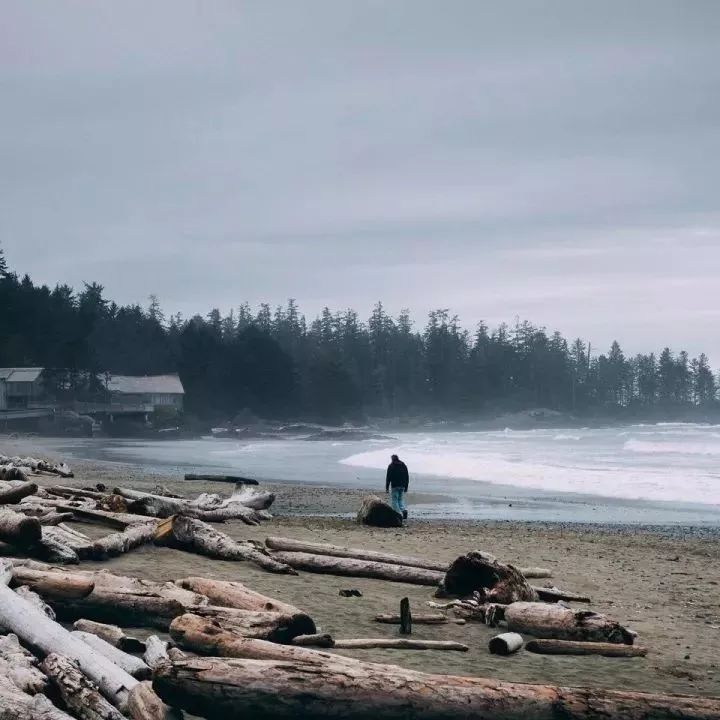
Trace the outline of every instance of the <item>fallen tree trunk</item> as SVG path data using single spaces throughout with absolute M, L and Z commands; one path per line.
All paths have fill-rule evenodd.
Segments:
M 386 528 L 403 526 L 403 517 L 398 513 L 387 503 L 377 496 L 366 496 L 363 500 L 357 515 L 357 521 L 362 524 L 378 527 L 382 527 Z
M 327 720 L 365 720 L 369 717 L 402 718 L 406 720 L 477 720 L 484 717 L 499 720 L 601 720 L 612 718 L 619 720 L 711 720 L 720 716 L 720 699 L 522 684 L 487 679 L 424 674 L 395 666 L 355 662 L 351 664 L 288 662 L 208 658 L 189 658 L 163 664 L 156 671 L 153 686 L 161 698 L 171 701 L 191 713 L 196 713 L 213 720 L 246 720 L 249 711 L 268 720 L 289 720 L 301 717 L 323 718 Z
M 31 547 L 39 542 L 42 536 L 42 529 L 38 518 L 29 517 L 6 507 L 0 507 L 0 540 L 5 541 L 17 547 L 23 548 L 27 548 Z
M 390 564 L 421 568 L 445 573 L 449 563 L 435 562 L 415 557 L 403 556 L 388 553 L 357 548 L 352 548 L 323 543 L 306 542 L 282 537 L 268 537 L 265 541 L 266 546 L 273 550 L 280 551 L 299 552 L 379 562 Z
M 281 643 L 288 643 L 298 634 L 297 627 L 292 616 L 270 611 L 252 611 L 208 605 L 199 605 L 188 609 L 188 611 L 204 618 L 216 621 L 224 628 L 244 637 L 266 640 Z
M 15 504 L 24 498 L 33 495 L 38 491 L 38 487 L 36 483 L 26 481 L 0 490 L 0 505 Z
M 548 569 L 539 567 L 522 567 L 518 569 L 521 570 L 520 571 L 526 579 L 552 578 L 552 571 Z
M 555 587 L 547 588 L 548 587 L 531 586 L 536 593 L 539 599 L 546 602 L 556 602 L 560 600 L 565 601 L 572 601 L 586 603 L 591 603 L 591 598 L 575 593 L 561 590 Z
M 115 647 L 103 639 L 92 633 L 74 630 L 71 634 L 92 648 L 129 674 L 139 680 L 148 679 L 151 675 L 151 670 L 142 660 Z
M 72 546 L 80 559 L 103 560 L 123 554 L 141 545 L 149 543 L 154 540 L 157 524 L 153 523 L 134 524 L 119 532 L 113 533 L 96 540 L 92 540 L 84 543 L 78 542 Z
M 15 589 L 16 594 L 23 598 L 28 602 L 33 605 L 51 619 L 55 621 L 56 617 L 54 611 L 49 605 L 47 605 L 41 597 L 27 586 L 23 585 Z
M 0 676 L 8 679 L 19 689 L 26 693 L 31 694 L 43 693 L 47 688 L 47 678 L 37 667 L 37 660 L 31 653 L 21 646 L 15 634 L 0 635 Z
M 12 578 L 11 582 L 13 586 L 25 585 L 44 598 L 52 601 L 58 599 L 75 599 L 87 597 L 93 590 L 95 586 L 94 580 L 84 575 L 79 575 L 75 573 L 40 570 L 22 565 L 14 565 L 12 572 Z
M 491 638 L 488 645 L 488 648 L 491 654 L 497 654 L 505 656 L 509 655 L 521 649 L 523 645 L 523 639 L 521 635 L 517 633 L 502 633 Z
M 145 652 L 146 648 L 146 643 L 139 639 L 128 635 L 118 626 L 93 621 L 85 619 L 80 619 L 73 624 L 73 629 L 86 633 L 90 633 L 102 639 L 114 647 L 126 652 L 135 653 Z
M 73 636 L 59 624 L 52 620 L 7 587 L 4 583 L 0 583 L 0 624 L 15 633 L 24 643 L 43 655 L 58 653 L 77 661 L 82 672 L 97 684 L 105 697 L 122 710 L 128 700 L 128 692 L 137 682 L 133 677 L 123 671 L 93 649 Z
M 412 622 L 416 624 L 427 624 L 431 625 L 444 624 L 465 624 L 465 619 L 451 618 L 442 613 L 416 613 L 412 612 Z M 382 614 L 375 616 L 374 621 L 381 623 L 398 625 L 401 621 L 401 616 L 392 614 Z
M 316 633 L 314 634 L 310 634 L 297 636 L 292 640 L 292 644 L 296 646 L 304 646 L 328 648 L 332 648 L 334 645 L 334 639 L 329 633 Z
M 525 646 L 528 651 L 540 654 L 559 655 L 599 655 L 609 657 L 643 657 L 647 655 L 647 648 L 631 645 L 600 642 L 588 642 L 546 639 L 530 640 Z
M 137 523 L 147 524 L 148 520 L 147 516 L 130 513 L 105 511 L 107 510 L 94 509 L 86 504 L 75 503 L 67 501 L 33 497 L 32 504 L 39 504 L 65 512 L 72 512 L 74 517 L 85 522 L 108 526 L 119 530 L 123 530 L 130 525 Z
M 169 520 L 166 526 L 159 528 L 156 538 L 157 544 L 166 544 L 213 558 L 253 562 L 262 568 L 271 572 L 286 574 L 297 574 L 290 566 L 267 554 L 250 543 L 243 543 L 236 541 L 202 521 L 182 515 L 178 515 Z
M 55 707 L 43 694 L 29 695 L 21 690 L 6 676 L 0 674 L 0 720 L 73 720 L 72 716 Z
M 482 602 L 511 603 L 519 601 L 536 601 L 538 596 L 517 568 L 500 562 L 493 556 L 477 551 L 472 551 L 456 559 L 448 569 L 437 596 L 452 596 L 464 597 L 478 593 Z
M 259 484 L 257 480 L 239 476 L 227 475 L 201 474 L 194 474 L 188 473 L 184 476 L 184 480 L 191 481 L 222 482 L 251 485 L 257 485 Z
M 79 720 L 125 720 L 124 716 L 102 696 L 96 685 L 89 681 L 81 671 L 76 663 L 61 655 L 53 653 L 46 657 L 41 666 L 44 672 L 50 679 L 65 704 Z
M 143 658 L 146 664 L 153 670 L 161 663 L 169 660 L 168 647 L 168 642 L 161 639 L 156 635 L 152 635 L 147 638 L 145 642 L 146 647 Z
M 541 638 L 568 640 L 606 642 L 633 645 L 635 635 L 618 623 L 601 614 L 590 611 L 575 610 L 556 605 L 541 603 L 517 602 L 506 606 L 502 611 L 502 615 L 510 631 L 531 635 Z
M 373 578 L 419 585 L 436 586 L 443 578 L 443 574 L 435 571 L 420 568 L 355 559 L 296 552 L 276 552 L 273 557 L 279 561 L 299 570 L 343 576 Z
M 169 630 L 170 636 L 181 648 L 197 653 L 227 657 L 308 662 L 316 662 L 329 659 L 352 662 L 356 661 L 305 648 L 279 644 L 262 640 L 244 637 L 222 626 L 219 622 L 189 613 L 174 619 Z
M 385 638 L 362 638 L 358 639 L 335 639 L 333 648 L 337 650 L 344 649 L 372 649 L 376 648 L 385 649 L 418 650 L 431 650 L 460 651 L 465 652 L 469 650 L 468 646 L 458 642 L 450 641 L 415 640 L 400 638 L 387 639 Z
M 239 583 L 235 582 L 196 577 L 190 577 L 177 580 L 176 584 L 183 588 L 206 596 L 212 604 L 227 607 L 245 610 L 259 611 L 271 611 L 284 614 L 292 618 L 292 628 L 298 634 L 306 634 L 310 635 L 316 632 L 316 626 L 312 619 L 304 612 L 292 605 L 284 603 L 256 592 Z

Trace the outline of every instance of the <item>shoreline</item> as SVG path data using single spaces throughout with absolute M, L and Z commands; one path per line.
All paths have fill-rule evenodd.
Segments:
M 406 528 L 385 530 L 360 526 L 352 518 L 366 489 L 262 483 L 260 487 L 277 492 L 273 519 L 256 527 L 230 521 L 218 528 L 233 537 L 262 542 L 271 535 L 412 555 L 446 563 L 471 550 L 485 550 L 513 564 L 550 567 L 553 585 L 592 597 L 591 609 L 606 614 L 639 633 L 638 643 L 649 649 L 647 658 L 561 657 L 540 656 L 524 651 L 505 659 L 488 653 L 486 644 L 497 631 L 478 623 L 417 627 L 413 633 L 418 639 L 462 641 L 471 648 L 466 654 L 401 651 L 341 651 L 349 656 L 422 670 L 442 662 L 443 672 L 520 682 L 599 687 L 720 697 L 720 662 L 715 651 L 720 640 L 720 609 L 718 603 L 720 568 L 720 529 L 700 526 L 560 523 L 544 521 L 416 519 L 412 516 Z M 373 622 L 375 614 L 396 611 L 400 598 L 408 597 L 415 612 L 427 611 L 432 588 L 376 580 L 305 573 L 295 576 L 269 574 L 248 563 L 216 560 L 167 548 L 145 546 L 109 561 L 82 563 L 89 567 L 156 580 L 171 580 L 192 575 L 236 581 L 308 611 L 322 630 L 338 637 L 395 637 L 398 629 Z M 81 487 L 98 483 L 151 491 L 158 482 L 190 497 L 205 491 L 229 494 L 232 484 L 186 481 L 170 469 L 166 473 L 146 472 L 141 466 L 103 461 L 69 460 L 76 476 L 61 483 Z M 341 598 L 340 589 L 359 588 L 363 597 Z M 40 485 L 59 484 L 53 477 L 38 477 Z M 9 450 L 7 442 L 0 438 L 0 449 Z

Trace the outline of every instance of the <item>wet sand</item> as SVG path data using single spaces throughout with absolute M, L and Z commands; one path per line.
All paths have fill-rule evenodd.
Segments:
M 495 631 L 478 624 L 414 627 L 413 637 L 420 639 L 454 639 L 470 645 L 470 652 L 345 651 L 350 655 L 427 671 L 501 678 L 514 681 L 720 696 L 720 671 L 717 653 L 720 642 L 720 555 L 717 528 L 697 528 L 502 522 L 494 521 L 452 522 L 411 521 L 406 528 L 389 530 L 364 528 L 345 515 L 355 512 L 364 491 L 280 483 L 271 487 L 277 494 L 274 520 L 256 528 L 229 522 L 222 529 L 237 538 L 261 540 L 270 535 L 363 547 L 448 561 L 471 549 L 484 549 L 511 563 L 549 567 L 553 570 L 552 584 L 593 597 L 591 608 L 610 615 L 639 633 L 638 643 L 650 649 L 647 658 L 624 659 L 538 656 L 524 651 L 507 658 L 489 655 L 486 644 Z M 415 611 L 425 611 L 433 589 L 389 582 L 303 573 L 297 577 L 272 575 L 245 563 L 222 562 L 164 548 L 145 547 L 109 562 L 96 564 L 114 572 L 167 580 L 196 575 L 240 581 L 257 590 L 306 609 L 321 628 L 337 637 L 397 637 L 397 627 L 373 623 L 375 614 L 397 611 L 401 597 L 408 596 Z M 178 481 L 178 475 L 144 473 L 136 467 L 117 464 L 74 461 L 76 486 L 100 483 L 150 489 L 157 483 L 192 496 L 202 491 L 229 492 L 232 485 Z M 17 452 L 42 445 L 0 439 L 0 451 Z M 355 587 L 364 593 L 360 598 L 340 598 L 338 591 Z M 435 498 L 409 495 L 409 505 L 426 502 Z

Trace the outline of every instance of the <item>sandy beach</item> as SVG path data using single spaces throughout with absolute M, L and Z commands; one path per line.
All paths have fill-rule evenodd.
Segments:
M 271 535 L 368 548 L 447 561 L 474 548 L 489 551 L 508 562 L 552 568 L 554 585 L 591 596 L 591 609 L 608 614 L 640 634 L 638 642 L 649 649 L 647 658 L 550 657 L 521 652 L 506 659 L 488 654 L 487 643 L 495 631 L 478 624 L 415 627 L 413 636 L 420 639 L 454 639 L 470 645 L 470 652 L 353 651 L 351 655 L 428 671 L 491 677 L 515 681 L 720 696 L 720 672 L 717 655 L 720 638 L 720 554 L 717 528 L 668 526 L 593 525 L 483 521 L 412 521 L 403 529 L 384 530 L 361 527 L 349 517 L 328 517 L 354 513 L 365 491 L 277 483 L 268 487 L 277 493 L 273 520 L 256 527 L 230 522 L 221 528 L 232 536 L 260 540 Z M 269 574 L 248 564 L 218 561 L 165 548 L 145 547 L 101 565 L 111 571 L 156 579 L 173 579 L 194 575 L 241 581 L 259 591 L 300 606 L 310 613 L 322 630 L 338 637 L 396 637 L 397 628 L 372 622 L 375 614 L 396 611 L 401 597 L 409 596 L 413 610 L 424 611 L 433 589 L 387 582 L 302 573 L 296 577 Z M 159 482 L 190 497 L 202 491 L 229 492 L 230 485 L 184 482 L 178 473 L 141 471 L 137 466 L 74 459 L 75 486 L 88 486 L 99 482 L 150 490 Z M 42 454 L 42 440 L 0 438 L 0 452 Z M 339 589 L 359 588 L 361 598 L 339 597 Z M 408 499 L 411 507 L 433 499 L 411 493 Z M 42 478 L 40 484 L 52 484 L 52 478 Z

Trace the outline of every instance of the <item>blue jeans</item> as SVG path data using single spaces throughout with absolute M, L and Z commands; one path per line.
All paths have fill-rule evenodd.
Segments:
M 406 508 L 404 500 L 404 495 L 405 491 L 404 488 L 396 487 L 391 487 L 391 502 L 393 509 L 397 512 L 402 515 Z

